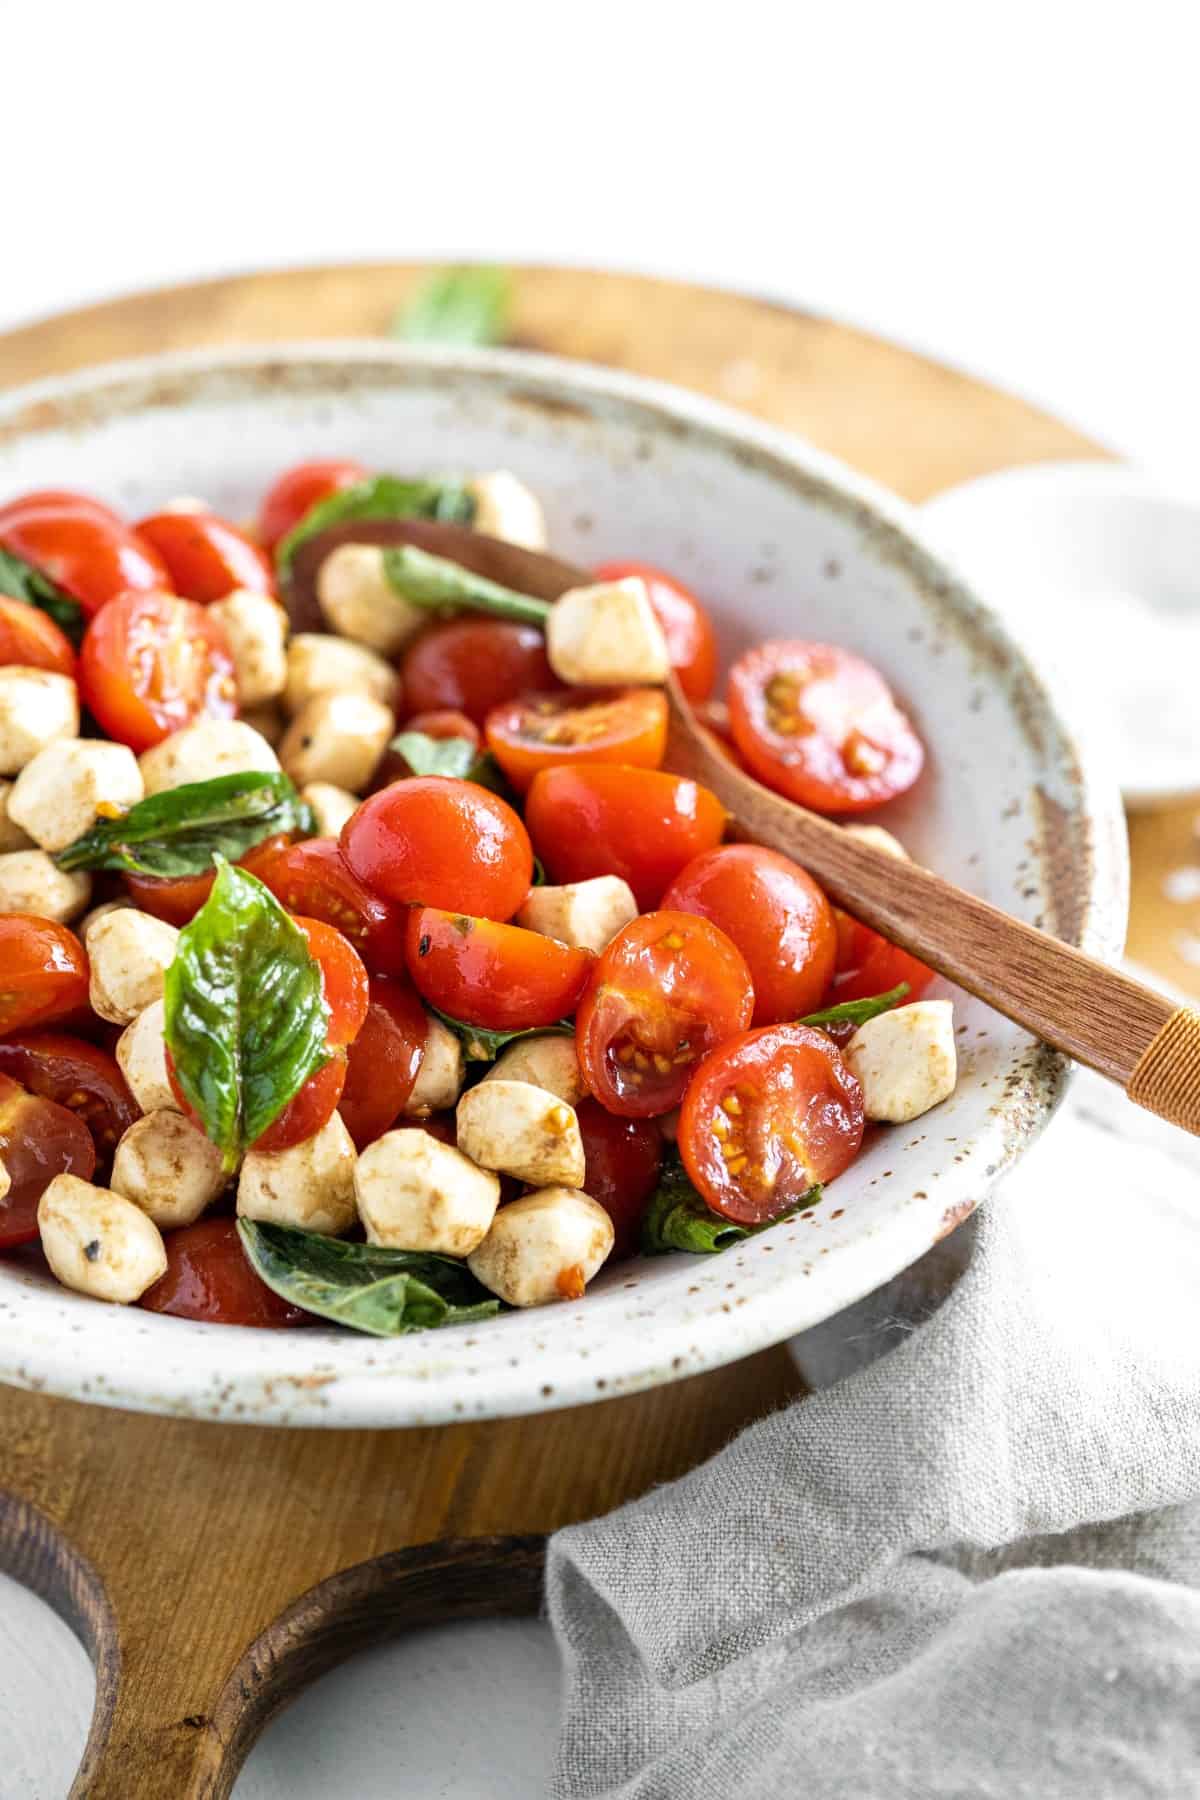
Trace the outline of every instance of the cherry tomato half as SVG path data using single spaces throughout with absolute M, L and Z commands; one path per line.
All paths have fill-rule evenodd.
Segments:
M 501 620 L 464 617 L 436 626 L 420 635 L 406 651 L 400 665 L 407 705 L 415 712 L 451 709 L 463 712 L 481 726 L 492 709 L 525 693 L 557 690 L 561 686 L 547 660 L 543 633 L 535 627 Z
M 76 1114 L 88 1129 L 102 1161 L 110 1159 L 121 1136 L 141 1113 L 113 1055 L 85 1040 L 62 1032 L 47 1031 L 0 1039 L 0 1073 L 14 1079 L 34 1095 L 53 1101 Z
M 90 1132 L 76 1113 L 46 1098 L 32 1094 L 6 1074 L 0 1073 L 0 1163 L 8 1174 L 10 1186 L 0 1200 L 0 1251 L 34 1240 L 38 1237 L 37 1206 L 42 1193 L 56 1175 L 67 1172 L 90 1181 L 96 1166 L 95 1148 Z
M 406 966 L 404 952 L 404 910 L 372 893 L 351 870 L 334 838 L 313 838 L 265 855 L 254 863 L 253 872 L 289 911 L 326 922 L 336 928 L 355 948 L 370 973 L 404 976 Z
M 612 1258 L 617 1259 L 634 1255 L 639 1249 L 641 1218 L 657 1183 L 663 1148 L 660 1125 L 653 1119 L 618 1117 L 589 1097 L 575 1107 L 585 1158 L 584 1191 L 606 1209 L 613 1221 L 615 1236 Z
M 676 911 L 656 911 L 637 918 L 619 932 L 602 953 L 578 1010 L 576 1030 L 580 1067 L 589 1090 L 609 1111 L 639 1119 L 665 1113 L 678 1104 L 693 1068 L 712 1048 L 749 1025 L 755 999 L 749 971 L 740 951 L 719 928 L 706 919 Z
M 721 842 L 726 815 L 715 795 L 697 783 L 665 772 L 596 764 L 582 768 L 560 767 L 536 774 L 529 791 L 524 815 L 537 852 L 554 882 L 572 883 L 603 875 L 617 875 L 627 880 L 642 910 L 656 906 L 670 883 L 695 856 Z
M 69 640 L 54 620 L 34 606 L 0 594 L 0 665 L 18 665 L 46 670 L 73 677 L 75 672 L 75 655 Z
M 910 986 L 909 1001 L 918 998 L 934 977 L 934 971 L 872 929 L 840 910 L 836 910 L 837 948 L 836 972 L 829 1001 L 837 1003 L 869 998 L 889 991 L 904 981 Z
M 427 1017 L 419 998 L 407 981 L 373 975 L 370 981 L 370 1002 L 365 1022 L 348 1053 L 347 1079 L 338 1108 L 360 1152 L 392 1126 L 412 1091 L 421 1067 L 427 1031 Z
M 838 647 L 803 641 L 775 641 L 760 645 L 741 657 L 731 670 L 728 695 L 733 739 L 753 775 L 788 798 L 817 811 L 830 813 L 863 812 L 909 789 L 917 779 L 924 763 L 923 745 L 877 670 L 855 655 Z
M 686 696 L 694 702 L 706 700 L 714 688 L 718 661 L 716 637 L 709 615 L 695 595 L 681 583 L 655 566 L 639 562 L 618 561 L 601 564 L 595 572 L 600 580 L 615 580 L 636 576 L 644 581 L 649 599 L 666 639 L 670 662 Z
M 15 511 L 0 521 L 0 546 L 38 569 L 78 603 L 88 615 L 93 615 L 122 593 L 161 591 L 170 587 L 167 571 L 156 551 L 124 526 L 104 518 L 90 505 L 82 508 L 72 505 L 48 505 Z
M 663 896 L 663 907 L 704 916 L 718 925 L 738 946 L 750 969 L 755 995 L 754 1025 L 794 1020 L 818 1009 L 833 974 L 837 942 L 832 907 L 821 889 L 799 865 L 780 853 L 754 845 L 733 843 L 704 853 L 687 865 Z
M 128 593 L 111 602 L 87 627 L 80 654 L 79 679 L 83 699 L 107 735 L 140 753 L 202 716 L 233 718 L 238 708 L 234 664 L 219 622 L 204 607 L 162 592 Z
M 321 968 L 323 996 L 330 1013 L 326 1040 L 330 1049 L 343 1049 L 355 1041 L 366 1019 L 369 1005 L 369 986 L 367 972 L 360 958 L 345 936 L 334 927 L 321 920 L 296 916 L 295 922 L 307 939 L 311 955 L 317 960 Z
M 677 1145 L 689 1177 L 711 1209 L 741 1224 L 759 1224 L 788 1211 L 814 1183 L 829 1183 L 849 1165 L 859 1150 L 863 1131 L 862 1091 L 828 1036 L 813 1028 L 794 1024 L 769 1026 L 729 1040 L 704 1059 L 689 1082 L 680 1113 Z
M 165 566 L 175 591 L 182 597 L 203 604 L 221 600 L 237 588 L 271 596 L 275 592 L 271 567 L 264 553 L 235 525 L 212 513 L 161 512 L 139 522 L 136 528 L 139 537 L 153 546 Z
M 564 765 L 604 763 L 658 769 L 665 755 L 668 715 L 665 695 L 647 687 L 622 690 L 574 690 L 510 701 L 489 713 L 486 723 L 487 743 L 514 789 L 525 793 L 539 770 Z
M 0 915 L 0 1034 L 9 1034 L 65 1018 L 87 1004 L 89 983 L 88 961 L 80 940 L 65 926 L 41 917 L 13 913 Z
M 359 462 L 344 460 L 314 460 L 300 464 L 281 475 L 268 491 L 262 502 L 258 524 L 258 533 L 262 543 L 269 552 L 282 540 L 318 502 L 367 478 L 368 472 Z
M 166 1273 L 137 1302 L 148 1310 L 190 1320 L 231 1325 L 277 1328 L 302 1324 L 312 1317 L 275 1294 L 256 1274 L 244 1254 L 234 1219 L 213 1217 L 165 1234 L 167 1265 Z
M 531 930 L 426 907 L 411 910 L 406 929 L 406 946 L 409 970 L 417 990 L 427 1002 L 459 1020 L 491 1030 L 517 1030 L 550 1025 L 573 1013 L 595 961 L 592 952 L 569 946 Z
M 126 872 L 123 877 L 127 891 L 139 909 L 178 927 L 189 923 L 206 901 L 215 879 L 215 869 L 198 875 L 173 878 L 156 877 Z M 288 847 L 290 841 L 287 834 L 276 834 L 253 847 L 238 860 L 238 866 L 258 875 L 274 852 Z
M 507 919 L 515 913 L 528 894 L 533 865 L 529 835 L 518 815 L 502 798 L 471 782 L 428 775 L 401 781 L 365 799 L 344 827 L 339 841 L 348 865 L 366 886 L 389 901 L 461 909 L 482 917 Z

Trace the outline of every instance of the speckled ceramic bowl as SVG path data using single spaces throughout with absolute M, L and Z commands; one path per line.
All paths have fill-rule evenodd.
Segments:
M 392 470 L 513 467 L 545 498 L 555 549 L 583 564 L 632 554 L 670 567 L 710 602 L 729 652 L 776 634 L 833 639 L 876 660 L 914 712 L 932 753 L 918 789 L 882 815 L 920 859 L 1013 912 L 1105 956 L 1122 943 L 1126 898 L 1123 828 L 1113 793 L 1095 789 L 1051 698 L 1006 630 L 922 545 L 920 527 L 902 505 L 804 444 L 684 393 L 604 370 L 514 353 L 415 352 L 382 344 L 323 345 L 144 361 L 44 385 L 0 398 L 0 498 L 33 487 L 82 487 L 137 515 L 177 493 L 201 493 L 234 517 L 246 512 L 278 469 L 305 456 L 347 454 Z M 822 1320 L 895 1275 L 967 1215 L 1045 1123 L 1064 1089 L 1062 1061 L 977 1002 L 957 997 L 961 1079 L 955 1097 L 912 1127 L 888 1129 L 832 1189 L 811 1220 L 788 1222 L 717 1258 L 672 1257 L 611 1267 L 581 1303 L 505 1316 L 483 1327 L 382 1341 L 319 1328 L 285 1334 L 203 1326 L 83 1300 L 13 1264 L 0 1264 L 0 1380 L 100 1402 L 200 1417 L 321 1426 L 396 1426 L 565 1406 L 676 1379 L 747 1354 Z

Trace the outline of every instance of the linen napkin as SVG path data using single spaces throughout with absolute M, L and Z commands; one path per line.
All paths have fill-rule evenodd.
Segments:
M 1200 1796 L 1200 1145 L 1149 1118 L 1096 1078 L 1081 1074 L 1066 1112 L 982 1211 L 970 1265 L 942 1308 L 883 1358 L 751 1427 L 707 1465 L 603 1519 L 560 1532 L 550 1545 L 547 1604 L 565 1664 L 566 1700 L 553 1792 L 561 1800 L 607 1795 L 626 1800 L 777 1800 L 932 1800 L 935 1796 L 1051 1799 Z

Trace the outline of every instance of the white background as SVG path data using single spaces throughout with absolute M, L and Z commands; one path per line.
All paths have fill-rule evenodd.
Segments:
M 418 256 L 558 260 L 680 274 L 778 296 L 865 323 L 1031 395 L 1174 481 L 1200 486 L 1200 404 L 1196 8 L 1186 0 L 1111 5 L 954 0 L 948 4 L 666 3 L 370 5 L 208 4 L 202 8 L 0 0 L 4 104 L 0 116 L 0 327 L 141 286 L 271 264 Z M 243 1783 L 246 1794 L 392 1794 L 414 1754 L 413 1709 L 436 1716 L 440 1693 L 476 1733 L 491 1776 L 428 1766 L 413 1792 L 498 1794 L 496 1759 L 509 1721 L 518 1793 L 535 1781 L 554 1708 L 549 1647 L 527 1632 L 502 1651 L 488 1638 L 474 1665 L 493 1672 L 482 1700 L 467 1638 L 401 1660 L 377 1656 L 325 1684 L 264 1747 Z M 0 1581 L 0 1796 L 56 1796 L 64 1791 L 91 1705 L 85 1661 L 64 1630 Z

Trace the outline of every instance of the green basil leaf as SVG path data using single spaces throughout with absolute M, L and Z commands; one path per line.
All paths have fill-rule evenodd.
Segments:
M 412 604 L 434 610 L 467 609 L 543 628 L 550 611 L 550 603 L 499 584 L 452 560 L 426 552 L 413 544 L 386 548 L 383 553 L 384 575 L 395 592 Z
M 888 992 L 869 998 L 837 1004 L 807 1016 L 797 1021 L 801 1024 L 821 1027 L 833 1024 L 851 1024 L 856 1028 L 867 1021 L 899 1004 L 910 992 L 909 983 L 902 982 Z
M 0 547 L 0 594 L 25 602 L 46 613 L 64 632 L 77 648 L 81 639 L 85 622 L 82 606 L 35 567 Z
M 502 342 L 507 333 L 512 305 L 512 279 L 504 268 L 476 265 L 450 268 L 432 274 L 421 285 L 410 301 L 398 312 L 392 326 L 393 335 L 410 342 L 439 342 L 472 345 L 488 345 Z
M 808 1190 L 794 1206 L 770 1221 L 751 1227 L 742 1226 L 712 1211 L 690 1182 L 677 1150 L 670 1150 L 664 1158 L 657 1188 L 649 1203 L 642 1222 L 642 1250 L 649 1255 L 680 1251 L 702 1254 L 719 1253 L 742 1240 L 817 1204 L 823 1191 L 818 1184 Z
M 513 806 L 515 810 L 520 810 L 520 801 L 493 754 L 486 750 L 478 753 L 466 773 L 464 778 L 491 791 Z
M 533 859 L 533 867 L 530 886 L 535 887 L 546 885 L 546 872 L 543 864 L 536 854 Z
M 293 1228 L 241 1219 L 237 1227 L 247 1258 L 260 1278 L 285 1300 L 323 1318 L 375 1336 L 390 1336 L 448 1325 L 469 1323 L 495 1316 L 500 1304 L 471 1274 L 465 1263 L 448 1257 L 349 1242 Z
M 242 1153 L 256 1141 L 327 1058 L 326 1040 L 329 1012 L 323 997 L 321 971 L 300 928 L 263 884 L 220 857 L 211 895 L 194 919 L 180 933 L 175 958 L 165 976 L 165 1035 L 182 1091 L 211 1141 L 222 1151 L 226 1169 L 232 1173 Z
M 419 731 L 403 731 L 391 741 L 389 748 L 403 757 L 414 776 L 437 775 L 464 779 L 478 759 L 476 747 L 469 739 L 454 737 L 438 739 Z
M 358 520 L 418 517 L 470 525 L 475 515 L 475 497 L 458 482 L 426 479 L 407 479 L 385 474 L 369 478 L 334 493 L 317 502 L 276 547 L 276 564 L 280 578 L 287 579 L 296 550 L 304 541 L 332 526 Z
M 574 1021 L 564 1019 L 555 1024 L 510 1031 L 494 1031 L 457 1020 L 434 1007 L 429 1008 L 462 1042 L 466 1058 L 471 1061 L 492 1062 L 507 1045 L 518 1040 L 550 1035 L 574 1035 Z
M 102 820 L 58 854 L 55 860 L 62 869 L 114 869 L 163 878 L 187 877 L 210 871 L 217 854 L 234 863 L 261 841 L 279 833 L 313 836 L 317 822 L 310 806 L 300 799 L 291 780 L 281 772 L 239 772 L 148 796 L 118 817 Z

